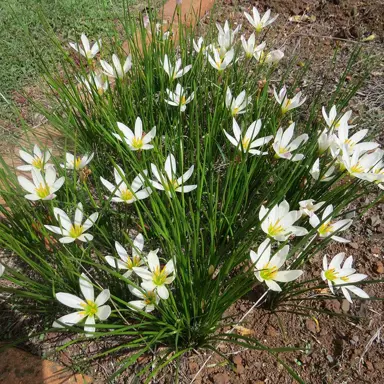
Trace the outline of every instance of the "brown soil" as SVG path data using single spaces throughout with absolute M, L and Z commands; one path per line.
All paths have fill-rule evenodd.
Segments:
M 356 315 L 359 319 L 321 314 L 313 311 L 309 317 L 280 312 L 276 315 L 259 308 L 249 314 L 241 325 L 265 345 L 271 347 L 289 346 L 310 347 L 310 352 L 280 353 L 279 357 L 288 362 L 308 384 L 318 384 L 383 383 L 382 373 L 384 369 L 384 345 L 380 335 L 384 325 L 383 318 L 384 310 L 382 301 L 363 301 L 355 300 L 353 306 L 341 298 L 336 300 L 305 302 L 311 306 L 333 312 L 337 315 L 344 314 Z M 372 34 L 376 35 L 375 39 L 366 44 L 366 49 L 383 58 L 384 27 L 383 4 L 381 0 L 362 1 L 356 0 L 273 0 L 252 2 L 224 0 L 217 11 L 221 22 L 227 19 L 242 20 L 243 28 L 247 28 L 247 22 L 242 15 L 244 11 L 250 12 L 253 4 L 261 11 L 271 8 L 274 14 L 279 13 L 279 19 L 268 35 L 268 40 L 272 42 L 276 36 L 278 44 L 274 47 L 284 49 L 287 56 L 295 54 L 302 59 L 312 58 L 311 75 L 321 78 L 337 79 L 341 72 L 324 73 L 324 63 L 329 61 L 334 49 L 338 47 L 344 60 L 341 67 L 345 64 L 349 54 L 359 40 Z M 218 356 L 213 356 L 193 383 L 282 384 L 295 382 L 273 357 L 263 352 L 245 350 L 235 345 L 227 345 L 220 348 L 222 353 L 229 356 L 234 365 L 234 369 Z M 353 241 L 348 245 L 332 244 L 325 252 L 331 256 L 342 251 L 353 255 L 358 271 L 369 275 L 373 279 L 384 278 L 384 205 L 382 204 L 368 211 L 361 220 L 357 219 L 347 235 Z M 383 145 L 384 137 L 381 124 L 384 120 L 384 75 L 384 68 L 382 62 L 373 73 L 370 80 L 353 101 L 354 115 L 359 116 L 369 126 L 380 128 L 378 139 Z M 179 380 L 183 384 L 189 384 L 211 354 L 202 352 L 182 358 Z M 92 342 L 60 353 L 54 357 L 66 366 L 79 362 L 79 357 L 97 352 L 101 346 Z M 107 378 L 116 368 L 116 356 L 93 364 L 89 373 L 100 383 L 107 383 Z M 53 335 L 48 335 L 43 345 L 33 342 L 27 347 L 39 354 L 52 352 L 53 346 L 64 342 L 52 339 Z M 229 313 L 240 319 L 255 302 L 250 297 L 240 301 L 230 309 Z M 314 258 L 306 273 L 319 276 L 323 253 Z M 288 21 L 289 17 L 305 14 L 316 17 L 316 21 L 297 23 Z M 372 296 L 383 297 L 381 283 L 363 288 Z M 155 382 L 174 383 L 172 372 L 168 371 Z M 118 383 L 132 383 L 132 372 L 126 372 Z M 362 207 L 372 200 L 372 196 L 358 202 L 357 207 Z M 208 22 L 208 17 L 203 18 L 203 22 Z M 138 371 L 139 366 L 132 369 Z

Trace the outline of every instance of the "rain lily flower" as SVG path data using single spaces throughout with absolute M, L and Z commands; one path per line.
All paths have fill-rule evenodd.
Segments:
M 333 153 L 334 158 L 339 151 L 345 151 L 349 156 L 355 151 L 360 151 L 360 152 L 373 150 L 379 147 L 379 144 L 374 142 L 361 142 L 368 132 L 368 129 L 361 130 L 349 137 L 349 130 L 350 126 L 346 123 L 344 123 L 339 125 L 337 133 L 333 135 L 332 145 Z
M 52 155 L 48 149 L 44 152 L 41 151 L 37 144 L 35 144 L 33 150 L 32 154 L 25 152 L 27 151 L 20 150 L 19 153 L 20 157 L 23 161 L 27 163 L 26 165 L 22 165 L 17 167 L 18 170 L 23 171 L 30 171 L 34 168 L 41 171 L 52 165 L 47 163 Z
M 364 151 L 363 154 L 358 148 L 351 154 L 353 155 L 348 155 L 348 150 L 343 146 L 341 161 L 341 167 L 345 169 L 352 177 L 356 177 L 360 179 L 372 182 L 377 181 L 384 181 L 384 175 L 380 175 L 380 173 L 374 172 L 374 168 L 382 161 L 383 155 L 383 150 L 377 150 L 373 152 L 368 153 Z
M 0 263 L 0 278 L 2 276 L 5 270 L 5 266 L 4 265 Z
M 314 228 L 318 227 L 320 223 L 323 222 L 317 230 L 320 238 L 326 238 L 330 236 L 333 240 L 338 241 L 336 242 L 347 243 L 351 241 L 338 236 L 332 234 L 336 233 L 335 232 L 347 230 L 351 225 L 353 221 L 352 219 L 345 219 L 334 222 L 330 221 L 332 220 L 331 216 L 333 211 L 333 205 L 331 204 L 326 207 L 323 213 L 321 221 L 315 213 L 310 217 L 309 221 L 312 227 Z
M 62 328 L 65 326 L 72 326 L 84 320 L 85 319 L 84 331 L 87 332 L 86 336 L 92 336 L 96 329 L 95 326 L 96 318 L 101 321 L 107 320 L 111 313 L 111 309 L 109 305 L 104 305 L 110 298 L 110 291 L 107 289 L 102 290 L 95 300 L 94 295 L 94 288 L 87 276 L 83 272 L 79 280 L 81 291 L 85 299 L 83 299 L 72 294 L 60 292 L 56 294 L 56 299 L 61 303 L 71 308 L 78 309 L 79 311 L 63 316 L 53 323 L 53 327 L 58 328 Z
M 106 81 L 103 74 L 101 74 L 91 73 L 88 77 L 88 79 L 84 78 L 80 79 L 80 82 L 85 85 L 89 93 L 92 94 L 93 91 L 96 91 L 100 96 L 104 94 L 107 90 L 109 86 L 109 85 L 108 81 Z
M 175 91 L 176 92 L 173 92 L 168 89 L 166 89 L 166 93 L 167 93 L 169 99 L 166 99 L 165 102 L 173 106 L 179 107 L 181 112 L 184 112 L 186 109 L 186 104 L 187 104 L 193 100 L 194 96 L 194 92 L 192 92 L 190 96 L 187 98 L 185 92 L 183 88 L 180 84 L 177 84 Z
M 127 270 L 123 275 L 124 277 L 129 278 L 133 271 L 133 267 L 138 267 L 144 264 L 144 258 L 142 257 L 142 253 L 144 245 L 144 238 L 142 234 L 138 234 L 133 242 L 132 253 L 132 257 L 129 257 L 127 252 L 123 246 L 119 242 L 115 241 L 115 247 L 120 259 L 115 258 L 110 256 L 106 256 L 105 258 L 109 265 L 120 270 Z
M 329 150 L 328 149 L 332 144 L 334 139 L 334 135 L 331 133 L 329 133 L 325 128 L 320 134 L 318 138 L 318 139 L 319 154 L 322 155 L 325 151 Z
M 199 37 L 198 42 L 197 40 L 197 44 L 193 38 L 193 47 L 196 53 L 200 53 L 202 51 L 204 54 L 205 52 L 204 41 L 203 37 Z
M 281 288 L 277 282 L 289 282 L 295 280 L 303 274 L 303 271 L 299 270 L 294 270 L 278 271 L 283 265 L 286 260 L 287 255 L 289 251 L 289 246 L 287 245 L 282 248 L 271 257 L 271 247 L 270 240 L 267 239 L 262 242 L 258 248 L 257 253 L 252 250 L 250 252 L 250 256 L 251 260 L 254 265 L 255 273 L 256 278 L 261 282 L 265 282 L 269 289 L 279 292 Z
M 232 94 L 230 88 L 228 87 L 226 91 L 226 95 L 225 102 L 226 106 L 230 111 L 231 109 L 232 116 L 237 116 L 238 114 L 242 114 L 246 112 L 246 108 L 247 106 L 250 102 L 251 101 L 249 97 L 246 97 L 246 93 L 244 89 L 236 98 L 232 96 Z
M 342 115 L 338 120 L 337 117 L 337 112 L 336 107 L 337 106 L 333 105 L 328 115 L 325 109 L 325 107 L 322 107 L 322 113 L 325 121 L 329 128 L 333 129 L 334 128 L 338 129 L 341 125 L 348 125 L 348 121 L 352 114 L 352 110 L 348 111 Z
M 56 196 L 55 192 L 61 188 L 65 181 L 65 177 L 61 177 L 58 179 L 56 179 L 56 169 L 52 166 L 50 166 L 46 169 L 44 177 L 40 171 L 33 168 L 31 172 L 33 182 L 23 176 L 19 176 L 18 180 L 23 189 L 30 193 L 26 195 L 25 194 L 25 198 L 32 201 L 41 200 L 53 200 Z
M 56 219 L 59 223 L 60 227 L 48 225 L 44 225 L 47 229 L 57 234 L 64 236 L 58 240 L 62 243 L 71 243 L 77 240 L 84 242 L 88 242 L 93 240 L 93 235 L 86 233 L 85 232 L 93 226 L 98 218 L 98 213 L 96 212 L 90 215 L 88 219 L 87 218 L 83 224 L 83 208 L 82 203 L 79 202 L 75 211 L 74 220 L 73 224 L 72 222 L 64 211 L 58 208 L 54 208 L 54 215 Z
M 109 63 L 104 60 L 100 60 L 100 63 L 104 71 L 104 74 L 110 77 L 115 78 L 123 78 L 127 72 L 131 69 L 132 65 L 132 60 L 131 55 L 128 55 L 123 65 L 121 63 L 117 55 L 113 53 L 112 58 L 113 65 L 112 63 L 112 65 L 108 64 Z
M 321 179 L 320 176 L 320 159 L 318 158 L 314 163 L 310 171 L 311 176 L 316 180 L 320 179 L 320 182 L 326 182 L 331 180 L 335 177 L 334 173 L 335 169 L 335 166 L 330 166 L 321 177 Z
M 140 174 L 135 177 L 130 187 L 123 181 L 123 177 L 125 180 L 125 174 L 120 166 L 114 167 L 114 173 L 115 181 L 116 185 L 114 185 L 102 177 L 100 179 L 102 183 L 109 191 L 115 195 L 111 200 L 114 202 L 123 202 L 129 204 L 133 203 L 138 200 L 141 200 L 146 198 L 150 195 L 152 191 L 150 187 L 143 188 L 146 179 Z M 146 176 L 148 173 L 146 169 L 141 173 Z
M 219 45 L 223 50 L 227 51 L 233 46 L 234 40 L 235 37 L 239 30 L 241 26 L 240 24 L 235 30 L 231 30 L 229 26 L 228 20 L 226 20 L 223 28 L 221 25 L 217 23 L 216 22 L 216 26 L 219 32 L 218 37 L 218 41 Z
M 323 206 L 325 202 L 320 202 L 315 204 L 315 200 L 311 199 L 307 199 L 309 200 L 304 200 L 299 202 L 300 208 L 302 215 L 310 217 L 313 216 L 314 212 L 315 212 Z
M 281 110 L 283 114 L 302 105 L 305 101 L 307 97 L 301 98 L 302 92 L 299 92 L 291 99 L 287 97 L 287 90 L 285 86 L 283 86 L 278 95 L 275 89 L 274 90 L 274 96 L 276 100 L 281 107 Z
M 80 170 L 84 168 L 90 163 L 94 156 L 94 153 L 89 154 L 91 155 L 86 154 L 82 157 L 77 156 L 76 159 L 74 155 L 70 153 L 66 153 L 66 162 L 65 164 L 61 164 L 61 167 L 64 168 L 71 170 L 75 169 L 76 170 Z
M 152 149 L 154 145 L 149 144 L 156 135 L 156 126 L 151 129 L 147 134 L 143 134 L 143 127 L 141 118 L 137 117 L 135 124 L 135 132 L 134 132 L 124 124 L 119 122 L 117 124 L 119 129 L 122 133 L 124 137 L 122 139 L 120 134 L 113 133 L 113 135 L 119 140 L 124 142 L 128 145 L 131 150 L 135 151 Z
M 148 313 L 153 311 L 158 304 L 160 300 L 160 298 L 156 291 L 157 290 L 146 290 L 144 289 L 140 290 L 134 287 L 130 286 L 129 285 L 129 289 L 131 293 L 141 300 L 135 300 L 128 302 L 129 305 L 139 310 L 144 311 Z
M 134 267 L 133 269 L 135 273 L 143 279 L 141 286 L 148 291 L 156 291 L 160 298 L 166 300 L 169 296 L 169 292 L 166 286 L 172 283 L 175 278 L 175 269 L 173 260 L 168 261 L 165 266 L 161 269 L 159 259 L 157 255 L 158 250 L 155 251 L 150 251 L 148 254 L 147 259 L 149 270 L 141 267 Z
M 81 35 L 81 41 L 82 45 L 81 47 L 78 43 L 74 43 L 72 42 L 68 44 L 76 51 L 89 60 L 92 59 L 96 56 L 100 49 L 101 45 L 101 40 L 96 41 L 92 47 L 90 45 L 89 40 L 86 35 L 83 32 Z
M 175 66 L 173 66 L 170 62 L 168 58 L 168 55 L 165 55 L 163 65 L 163 67 L 165 71 L 168 75 L 171 81 L 181 77 L 189 71 L 192 67 L 192 65 L 187 65 L 185 68 L 181 69 L 182 63 L 181 59 L 178 59 L 175 64 Z
M 309 232 L 305 228 L 292 225 L 303 216 L 300 211 L 290 211 L 289 203 L 285 200 L 275 206 L 271 209 L 267 209 L 262 205 L 259 212 L 259 219 L 261 222 L 261 228 L 268 236 L 278 241 L 286 241 L 291 235 L 302 236 L 306 235 Z
M 263 50 L 255 51 L 254 56 L 259 63 L 264 64 L 262 63 L 271 64 L 275 64 L 279 62 L 284 56 L 284 52 L 280 50 L 274 50 L 267 53 L 266 54 L 264 48 Z
M 194 165 L 191 166 L 182 176 L 177 178 L 175 174 L 177 169 L 176 161 L 174 156 L 171 154 L 167 156 L 164 167 L 165 175 L 161 174 L 160 173 L 156 165 L 151 164 L 152 173 L 157 180 L 151 180 L 153 187 L 159 190 L 165 190 L 170 197 L 172 197 L 172 191 L 186 193 L 191 191 L 197 188 L 197 185 L 184 185 L 185 181 L 186 183 L 192 175 L 194 170 Z
M 262 29 L 266 27 L 272 23 L 277 19 L 278 15 L 277 15 L 272 18 L 270 16 L 271 11 L 269 8 L 261 18 L 257 8 L 253 6 L 253 18 L 251 15 L 246 12 L 244 12 L 244 14 L 247 19 L 250 23 L 255 29 L 257 33 L 261 33 Z
M 371 169 L 370 173 L 371 173 L 376 176 L 376 179 L 378 180 L 375 181 L 378 185 L 379 188 L 384 190 L 384 184 L 381 183 L 382 180 L 384 183 L 384 151 L 380 149 L 379 149 L 375 151 L 381 153 L 381 160 L 377 162 L 375 166 Z
M 255 39 L 255 35 L 256 34 L 252 33 L 247 42 L 244 35 L 241 36 L 241 40 L 244 51 L 247 58 L 251 58 L 254 57 L 255 53 L 261 51 L 265 49 L 266 43 L 264 42 L 257 46 L 255 46 L 256 41 Z
M 208 53 L 208 60 L 212 67 L 218 70 L 218 71 L 222 71 L 224 70 L 231 64 L 234 57 L 234 50 L 232 49 L 228 50 L 221 58 L 219 50 L 215 49 L 213 49 L 214 58 L 212 58 Z
M 224 130 L 224 132 L 229 141 L 236 147 L 246 153 L 247 151 L 253 155 L 266 155 L 269 153 L 255 149 L 266 145 L 274 136 L 269 136 L 261 138 L 256 138 L 261 129 L 262 123 L 260 119 L 252 123 L 248 128 L 243 138 L 243 136 L 240 128 L 234 117 L 233 117 L 233 129 L 234 137 L 230 135 Z
M 281 127 L 277 132 L 272 146 L 275 152 L 275 157 L 280 158 L 287 159 L 293 161 L 299 161 L 306 157 L 302 154 L 292 154 L 293 151 L 297 150 L 299 146 L 305 143 L 308 139 L 308 134 L 302 134 L 292 141 L 291 141 L 293 136 L 295 127 L 295 123 L 292 123 L 284 132 Z
M 334 287 L 337 288 L 339 287 L 347 300 L 352 304 L 352 300 L 349 291 L 362 298 L 369 298 L 368 294 L 361 289 L 353 285 L 343 285 L 349 283 L 355 283 L 366 279 L 368 276 L 364 274 L 356 273 L 354 268 L 352 268 L 353 259 L 352 255 L 347 258 L 342 266 L 341 265 L 346 253 L 340 253 L 335 255 L 328 266 L 327 256 L 325 255 L 323 259 L 323 270 L 321 274 L 322 279 L 327 282 L 330 290 L 334 295 Z

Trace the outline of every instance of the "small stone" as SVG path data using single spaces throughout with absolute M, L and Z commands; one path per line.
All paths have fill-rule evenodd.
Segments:
M 317 329 L 316 324 L 312 319 L 306 319 L 305 324 L 306 324 L 306 328 L 311 332 L 315 334 L 317 333 Z
M 359 337 L 356 335 L 355 334 L 352 338 L 352 339 L 356 345 L 359 341 Z
M 334 362 L 334 360 L 332 356 L 331 355 L 327 355 L 326 357 L 329 362 L 332 363 Z
M 348 300 L 344 299 L 343 298 L 341 308 L 344 313 L 347 313 L 348 312 L 350 308 L 350 304 Z
M 230 384 L 230 379 L 228 375 L 229 374 L 223 373 L 218 373 L 220 374 L 216 374 L 213 378 L 215 384 Z
M 381 220 L 379 216 L 375 215 L 376 216 L 372 216 L 369 218 L 371 226 L 374 227 L 379 226 L 381 224 Z
M 365 361 L 365 365 L 367 366 L 367 369 L 371 371 L 374 370 L 373 364 L 369 361 L 367 361 L 369 360 Z
M 242 359 L 240 355 L 238 354 L 236 355 L 235 355 L 233 359 L 233 363 L 237 365 L 241 365 L 242 363 Z
M 351 248 L 356 249 L 360 248 L 359 247 L 359 245 L 357 243 L 353 242 L 352 242 L 348 244 Z
M 269 336 L 274 337 L 278 336 L 278 332 L 277 331 L 273 326 L 269 325 L 268 325 L 266 330 L 266 334 Z
M 379 261 L 377 261 L 375 267 L 375 271 L 380 274 L 383 274 L 384 272 L 384 267 L 383 262 Z

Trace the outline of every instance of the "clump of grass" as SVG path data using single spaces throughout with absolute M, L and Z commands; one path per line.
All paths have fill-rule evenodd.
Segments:
M 63 143 L 54 151 L 24 148 L 19 154 L 26 163 L 19 170 L 31 175 L 18 176 L 5 164 L 0 174 L 3 200 L 0 243 L 14 252 L 17 263 L 6 265 L 3 277 L 13 284 L 12 288 L 1 287 L 24 309 L 52 313 L 56 330 L 80 333 L 80 337 L 113 338 L 121 342 L 118 347 L 104 351 L 100 355 L 131 349 L 133 354 L 120 361 L 116 376 L 154 348 L 162 347 L 160 353 L 137 374 L 149 382 L 163 368 L 195 348 L 206 348 L 221 354 L 217 346 L 226 341 L 273 354 L 298 349 L 298 345 L 270 349 L 255 338 L 220 331 L 227 309 L 256 286 L 263 291 L 271 310 L 327 283 L 331 291 L 352 301 L 351 294 L 368 299 L 367 293 L 354 285 L 368 277 L 355 272 L 352 258 L 340 253 L 329 260 L 324 254 L 322 275 L 308 281 L 305 273 L 309 261 L 331 241 L 349 242 L 341 235 L 353 222 L 344 215 L 353 200 L 383 185 L 383 151 L 372 141 L 362 141 L 370 134 L 350 125 L 351 112 L 340 113 L 358 88 L 356 83 L 345 84 L 343 75 L 329 106 L 322 104 L 321 93 L 305 95 L 298 91 L 303 72 L 311 69 L 291 66 L 282 77 L 293 76 L 295 87 L 287 89 L 277 77 L 276 69 L 285 54 L 263 42 L 267 25 L 259 23 L 255 10 L 255 34 L 239 39 L 239 29 L 232 30 L 229 24 L 213 26 L 204 38 L 195 37 L 194 31 L 179 23 L 177 43 L 153 20 L 137 22 L 128 12 L 122 20 L 124 40 L 115 32 L 106 45 L 82 35 L 81 42 L 72 42 L 71 49 L 59 45 L 60 69 L 45 74 L 52 91 L 52 109 L 39 109 L 63 136 Z M 296 373 L 284 363 L 295 379 L 302 382 Z M 352 56 L 347 72 L 352 66 L 357 54 Z M 304 306 L 297 306 L 297 312 L 304 313 Z

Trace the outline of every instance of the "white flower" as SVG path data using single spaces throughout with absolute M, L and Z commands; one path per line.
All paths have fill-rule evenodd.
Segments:
M 278 283 L 276 282 L 289 282 L 295 280 L 303 274 L 303 271 L 299 270 L 294 270 L 278 271 L 283 265 L 286 260 L 287 255 L 289 251 L 289 246 L 287 245 L 282 248 L 271 257 L 271 247 L 270 240 L 267 239 L 262 242 L 258 248 L 257 253 L 252 250 L 250 252 L 250 257 L 254 265 L 255 275 L 257 279 L 261 282 L 265 281 L 268 288 L 274 291 L 282 291 Z
M 91 155 L 86 154 L 82 157 L 77 156 L 76 159 L 73 154 L 69 153 L 66 153 L 65 158 L 66 156 L 66 162 L 65 164 L 61 164 L 61 167 L 67 169 L 71 170 L 75 169 L 76 170 L 80 170 L 87 166 L 90 163 L 94 156 L 94 153 L 89 154 Z
M 336 107 L 337 106 L 333 105 L 328 115 L 325 109 L 325 107 L 322 107 L 322 113 L 325 121 L 329 128 L 334 129 L 334 128 L 338 129 L 341 125 L 348 125 L 348 121 L 352 114 L 352 110 L 348 111 L 341 116 L 341 117 L 337 119 L 337 112 Z
M 231 30 L 229 26 L 228 20 L 226 20 L 223 28 L 220 24 L 216 23 L 216 26 L 219 32 L 218 37 L 218 42 L 220 47 L 225 51 L 229 50 L 232 46 L 234 42 L 234 39 L 239 30 L 241 26 L 240 24 L 235 30 Z
M 81 46 L 77 43 L 69 43 L 70 46 L 76 51 L 88 59 L 93 59 L 99 51 L 100 49 L 101 44 L 101 40 L 96 41 L 92 47 L 90 47 L 90 45 L 89 41 L 87 37 L 83 32 L 81 35 L 81 40 L 82 46 Z
M 203 55 L 206 51 L 206 50 L 204 46 L 204 41 L 203 37 L 199 37 L 198 42 L 197 40 L 197 44 L 193 38 L 193 47 L 196 53 L 204 52 L 203 53 Z
M 284 52 L 280 50 L 274 50 L 267 53 L 266 54 L 264 50 L 260 50 L 260 51 L 255 52 L 254 56 L 257 61 L 262 64 L 265 63 L 275 64 L 279 62 L 284 56 Z
M 302 92 L 299 92 L 291 99 L 287 97 L 287 90 L 285 86 L 283 86 L 278 95 L 275 88 L 274 89 L 274 96 L 279 105 L 280 103 L 282 113 L 284 114 L 290 110 L 297 108 L 302 105 L 305 101 L 307 97 L 301 98 Z
M 212 67 L 218 70 L 218 71 L 222 71 L 228 67 L 231 64 L 234 57 L 234 50 L 233 48 L 226 52 L 222 58 L 220 55 L 220 53 L 218 49 L 213 48 L 212 50 L 214 55 L 214 59 L 208 53 L 208 60 Z
M 160 298 L 166 300 L 169 296 L 169 292 L 166 285 L 171 284 L 175 278 L 175 269 L 174 265 L 173 260 L 168 261 L 166 265 L 161 269 L 159 259 L 157 255 L 158 250 L 154 251 L 150 251 L 147 257 L 148 267 L 149 265 L 149 270 L 141 267 L 134 267 L 133 269 L 135 273 L 143 279 L 141 286 L 148 291 L 156 291 Z
M 50 166 L 46 169 L 44 177 L 40 171 L 33 168 L 31 172 L 32 178 L 32 182 L 23 176 L 19 176 L 18 180 L 23 189 L 30 193 L 24 196 L 26 199 L 34 201 L 39 200 L 53 200 L 56 196 L 55 192 L 61 188 L 65 181 L 65 177 L 61 177 L 58 179 L 56 179 L 56 169 L 52 166 Z
M 2 276 L 5 270 L 5 266 L 4 265 L 0 263 L 0 278 Z
M 333 135 L 332 146 L 332 154 L 335 158 L 340 151 L 346 152 L 349 156 L 355 151 L 360 151 L 361 153 L 365 151 L 370 151 L 379 147 L 379 144 L 374 142 L 361 142 L 368 132 L 368 129 L 361 130 L 349 137 L 349 130 L 350 126 L 346 123 L 340 123 L 337 133 Z
M 93 91 L 96 91 L 100 96 L 104 94 L 107 89 L 108 89 L 109 85 L 108 81 L 106 81 L 103 74 L 100 74 L 92 73 L 87 77 L 89 78 L 82 78 L 81 77 L 80 82 L 85 85 L 89 93 L 92 94 Z
M 379 152 L 383 155 L 381 155 L 381 160 L 377 162 L 377 164 L 371 169 L 370 173 L 372 173 L 376 179 L 376 181 L 375 181 L 378 185 L 379 188 L 384 190 L 384 184 L 380 183 L 383 182 L 384 182 L 384 156 L 383 158 L 384 152 L 380 149 L 379 149 L 375 151 L 378 152 Z
M 125 178 L 125 174 L 120 166 L 116 166 L 114 169 L 114 173 L 115 181 L 116 185 L 114 185 L 102 177 L 100 179 L 102 183 L 109 191 L 115 195 L 111 200 L 114 202 L 124 202 L 130 204 L 138 200 L 146 199 L 152 192 L 150 187 L 144 188 L 143 187 L 145 180 L 143 176 L 148 174 L 147 170 L 144 170 L 142 173 L 135 177 L 131 185 L 129 188 L 122 178 L 126 179 Z
M 113 53 L 112 58 L 112 60 L 113 64 L 111 65 L 107 62 L 104 60 L 100 60 L 100 63 L 106 75 L 113 78 L 123 78 L 127 72 L 131 69 L 132 65 L 132 60 L 131 55 L 128 55 L 123 65 L 121 63 L 117 55 Z
M 246 93 L 244 89 L 236 98 L 232 96 L 232 94 L 230 88 L 228 87 L 226 91 L 225 103 L 227 108 L 231 111 L 232 115 L 233 116 L 237 116 L 238 114 L 242 114 L 246 112 L 246 108 L 249 103 L 250 103 L 250 98 L 246 97 Z
M 357 296 L 364 298 L 369 298 L 368 294 L 361 289 L 353 285 L 343 285 L 348 283 L 355 283 L 366 279 L 368 276 L 364 274 L 355 273 L 355 269 L 352 267 L 353 259 L 352 255 L 347 258 L 342 266 L 341 265 L 346 253 L 340 253 L 335 255 L 328 266 L 327 256 L 325 255 L 323 259 L 323 270 L 321 274 L 322 279 L 327 282 L 332 293 L 334 294 L 334 287 L 342 286 L 339 287 L 347 300 L 352 303 L 351 297 L 348 291 L 350 291 Z
M 309 200 L 304 200 L 299 202 L 300 210 L 303 216 L 304 215 L 309 217 L 313 216 L 314 212 L 315 212 L 322 207 L 325 203 L 326 202 L 320 202 L 315 204 L 315 200 L 311 199 L 307 199 Z
M 253 17 L 249 14 L 246 12 L 244 12 L 245 17 L 247 18 L 250 23 L 255 29 L 257 33 L 261 33 L 262 29 L 266 27 L 272 23 L 277 19 L 278 15 L 277 15 L 272 18 L 270 16 L 271 11 L 269 8 L 261 18 L 257 8 L 253 6 Z
M 146 290 L 144 289 L 140 290 L 134 287 L 130 286 L 129 285 L 129 289 L 132 294 L 141 299 L 142 300 L 137 300 L 129 301 L 128 304 L 133 307 L 139 310 L 142 310 L 149 313 L 153 311 L 158 304 L 160 300 L 160 298 L 156 291 L 157 290 Z
M 356 177 L 360 179 L 372 182 L 379 181 L 384 181 L 384 176 L 377 172 L 374 172 L 375 167 L 380 163 L 383 157 L 383 150 L 378 150 L 369 153 L 361 151 L 357 149 L 350 155 L 352 156 L 348 155 L 348 151 L 344 146 L 342 150 L 341 165 L 343 169 L 344 167 L 352 177 Z
M 332 180 L 334 177 L 335 166 L 330 166 L 321 177 L 321 179 L 320 176 L 320 159 L 318 158 L 314 163 L 310 171 L 311 176 L 316 180 L 320 179 L 320 182 L 326 182 Z
M 302 134 L 292 141 L 293 136 L 295 127 L 295 123 L 292 123 L 284 132 L 281 127 L 277 132 L 272 146 L 275 152 L 275 157 L 280 158 L 287 159 L 293 161 L 299 161 L 306 157 L 302 154 L 292 154 L 293 151 L 297 150 L 299 146 L 305 143 L 308 139 L 308 134 Z
M 126 143 L 132 151 L 145 150 L 152 149 L 154 145 L 149 144 L 156 135 L 156 126 L 151 129 L 147 134 L 143 134 L 143 126 L 141 118 L 137 117 L 135 124 L 135 132 L 122 123 L 118 122 L 117 124 L 119 129 L 123 134 L 124 137 L 123 140 L 119 134 L 113 133 L 113 134 L 117 139 Z
M 268 236 L 278 241 L 286 241 L 290 235 L 303 236 L 309 232 L 305 228 L 292 225 L 303 216 L 300 211 L 289 211 L 290 207 L 288 202 L 285 200 L 275 206 L 271 209 L 267 209 L 262 205 L 259 212 L 259 219 L 261 222 L 261 228 Z
M 256 138 L 261 129 L 262 123 L 260 119 L 252 123 L 247 130 L 244 137 L 238 124 L 233 117 L 233 129 L 234 137 L 230 135 L 224 130 L 224 132 L 229 141 L 236 147 L 244 152 L 248 152 L 254 155 L 266 155 L 269 153 L 255 149 L 266 145 L 274 136 L 269 136 L 261 138 Z
M 320 238 L 326 238 L 330 236 L 333 240 L 338 241 L 336 242 L 347 243 L 351 241 L 341 237 L 333 235 L 335 232 L 347 230 L 351 225 L 353 221 L 352 219 L 345 219 L 334 222 L 330 221 L 332 220 L 333 205 L 331 204 L 326 207 L 323 213 L 321 221 L 315 213 L 310 217 L 309 221 L 312 227 L 314 228 L 318 227 L 320 223 L 323 222 L 317 230 Z
M 109 265 L 120 270 L 127 270 L 123 275 L 124 277 L 129 278 L 133 271 L 133 267 L 138 267 L 144 264 L 144 258 L 142 253 L 144 245 L 144 238 L 142 234 L 138 234 L 133 242 L 132 253 L 132 258 L 128 256 L 127 252 L 125 249 L 119 242 L 115 241 L 115 247 L 120 259 L 115 258 L 110 256 L 106 256 L 105 258 Z
M 25 152 L 27 151 L 20 150 L 19 153 L 20 157 L 23 161 L 27 163 L 27 165 L 22 165 L 17 167 L 18 170 L 23 171 L 30 171 L 34 168 L 41 171 L 48 167 L 53 165 L 47 163 L 52 155 L 48 149 L 44 152 L 41 151 L 37 144 L 35 144 L 33 150 L 32 154 Z
M 192 92 L 190 96 L 187 98 L 184 90 L 182 86 L 178 83 L 176 86 L 175 92 L 173 92 L 168 89 L 166 89 L 166 93 L 167 93 L 169 99 L 166 99 L 165 102 L 173 106 L 179 107 L 181 112 L 184 112 L 186 109 L 186 105 L 194 99 L 194 92 Z
M 322 155 L 325 151 L 329 150 L 328 149 L 332 144 L 334 139 L 334 135 L 330 132 L 328 132 L 325 128 L 320 134 L 318 138 L 318 139 L 319 154 Z
M 189 71 L 192 67 L 192 65 L 188 65 L 182 69 L 182 67 L 181 69 L 182 63 L 181 59 L 178 59 L 175 64 L 175 66 L 173 66 L 169 61 L 167 53 L 164 58 L 163 67 L 165 71 L 168 75 L 171 81 L 181 77 Z
M 247 58 L 252 58 L 255 54 L 257 52 L 261 51 L 265 49 L 266 43 L 264 42 L 257 46 L 255 46 L 256 41 L 255 39 L 255 35 L 256 34 L 252 33 L 247 42 L 244 35 L 241 36 L 241 42 Z
M 75 211 L 74 222 L 71 221 L 66 213 L 62 210 L 58 208 L 54 208 L 54 215 L 56 219 L 59 223 L 60 227 L 48 225 L 44 225 L 47 229 L 57 234 L 64 236 L 58 240 L 62 243 L 70 243 L 79 240 L 83 242 L 88 242 L 93 240 L 93 235 L 86 233 L 85 232 L 92 227 L 95 223 L 98 217 L 98 213 L 96 212 L 90 215 L 88 219 L 87 218 L 83 224 L 83 208 L 82 203 L 79 202 Z
M 167 156 L 164 167 L 165 175 L 160 173 L 156 165 L 151 164 L 152 173 L 157 180 L 151 180 L 152 185 L 157 189 L 161 190 L 165 190 L 170 197 L 172 197 L 172 191 L 186 193 L 191 191 L 197 188 L 197 185 L 184 185 L 184 183 L 188 181 L 192 175 L 194 170 L 194 165 L 191 166 L 181 177 L 177 178 L 176 173 L 177 167 L 175 157 L 171 154 Z
M 87 276 L 83 272 L 79 280 L 80 288 L 85 300 L 72 294 L 60 292 L 56 294 L 56 299 L 61 303 L 71 308 L 77 309 L 81 310 L 64 316 L 53 323 L 53 327 L 62 328 L 65 326 L 72 326 L 80 322 L 85 319 L 84 331 L 87 332 L 86 336 L 92 336 L 92 334 L 96 329 L 94 325 L 97 317 L 98 320 L 103 321 L 109 317 L 111 313 L 111 309 L 109 305 L 104 305 L 110 298 L 110 293 L 108 289 L 102 290 L 95 300 L 94 297 L 94 288 Z

